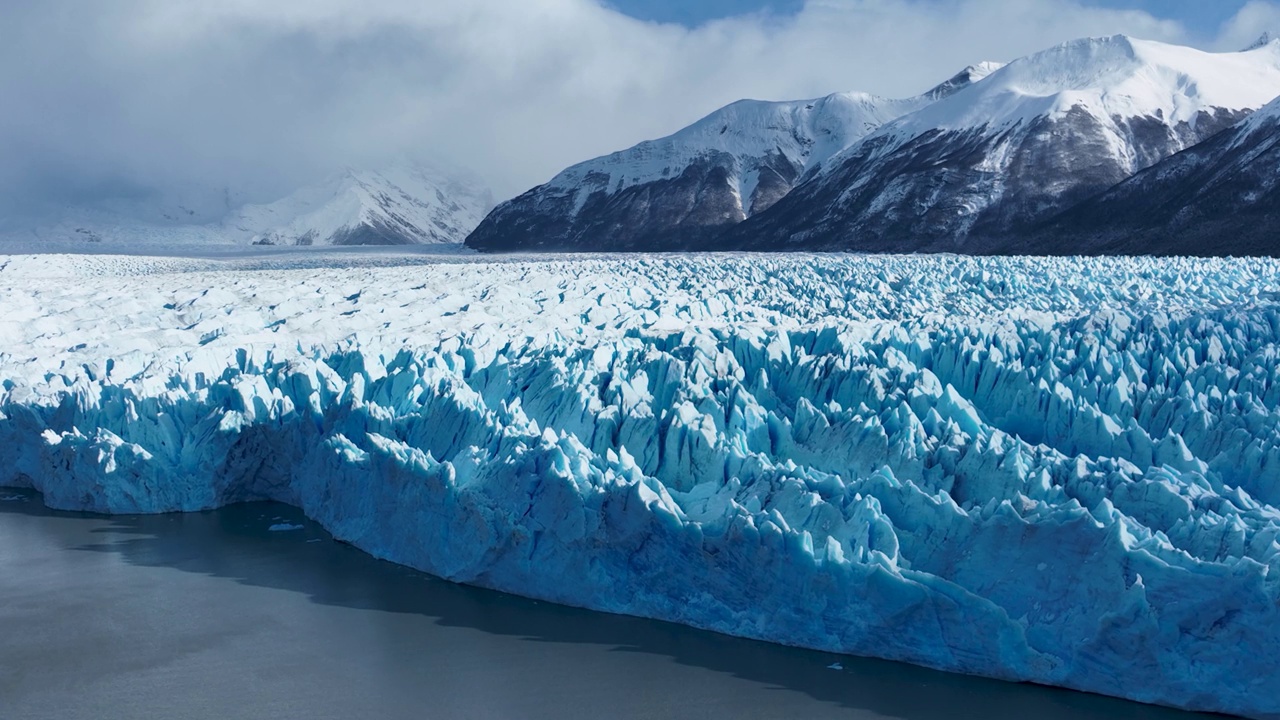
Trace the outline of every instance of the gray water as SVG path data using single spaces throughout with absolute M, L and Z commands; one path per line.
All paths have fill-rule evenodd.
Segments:
M 103 517 L 47 511 L 35 494 L 0 489 L 0 719 L 286 718 L 550 718 L 906 718 L 911 720 L 1117 718 L 1176 720 L 1206 717 L 1066 691 L 944 674 L 889 662 L 858 659 L 731 638 L 665 623 L 582 611 L 452 584 L 378 560 L 339 542 L 286 505 L 254 504 L 189 515 Z M 272 524 L 301 524 L 301 530 L 269 531 Z

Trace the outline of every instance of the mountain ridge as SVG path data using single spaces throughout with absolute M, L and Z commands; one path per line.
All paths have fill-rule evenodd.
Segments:
M 831 161 L 825 174 L 799 187 L 766 216 L 743 224 L 720 242 L 729 246 L 761 249 L 775 241 L 789 248 L 891 252 L 1039 253 L 1053 251 L 1027 242 L 1024 237 L 1033 226 L 1118 184 L 1142 170 L 1214 136 L 1280 94 L 1280 45 L 1243 53 L 1213 53 L 1115 36 L 1074 41 L 1015 61 L 970 88 L 883 127 Z
M 1035 228 L 1140 172 L 1228 130 L 1280 94 L 1280 42 L 1265 42 L 1248 51 L 1221 54 L 1119 35 L 1070 41 L 1003 65 L 978 66 L 973 78 L 961 74 L 914 100 L 910 110 L 891 117 L 834 150 L 805 157 L 805 163 L 775 163 L 770 170 L 791 170 L 765 204 L 744 203 L 742 195 L 715 194 L 714 187 L 735 187 L 732 162 L 720 162 L 663 182 L 678 184 L 686 202 L 674 208 L 661 205 L 661 194 L 635 192 L 625 201 L 606 184 L 574 191 L 595 199 L 590 223 L 579 222 L 577 215 L 588 203 L 570 203 L 548 191 L 557 180 L 499 206 L 466 241 L 479 250 L 845 250 L 879 252 L 1040 253 L 1091 252 L 1090 247 L 1037 246 Z M 708 124 L 715 114 L 663 140 L 671 143 Z M 569 168 L 597 168 L 619 153 Z
M 814 99 L 782 102 L 742 100 L 727 105 L 674 134 L 569 167 L 548 182 L 498 206 L 468 239 L 472 247 L 497 249 L 519 246 L 525 249 L 681 249 L 690 244 L 709 242 L 720 230 L 764 212 L 835 155 L 889 121 L 951 95 L 979 81 L 1001 66 L 996 62 L 971 65 L 936 87 L 912 98 L 892 99 L 859 92 L 837 93 Z M 608 247 L 594 248 L 593 237 L 609 236 Z

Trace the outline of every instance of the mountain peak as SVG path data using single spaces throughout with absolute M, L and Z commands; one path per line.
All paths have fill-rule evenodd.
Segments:
M 375 171 L 345 167 L 325 181 L 270 204 L 245 206 L 224 224 L 243 234 L 251 234 L 255 243 L 274 244 L 423 244 L 460 242 L 492 206 L 492 197 L 485 187 L 466 173 L 433 164 L 422 164 L 401 159 Z
M 500 206 L 468 237 L 467 245 L 479 249 L 655 250 L 759 247 L 775 240 L 783 247 L 858 249 L 931 248 L 954 250 L 970 238 L 1006 238 L 1232 125 L 1280 94 L 1280 51 L 1220 53 L 1115 35 L 1071 41 L 1012 62 L 973 64 L 923 95 L 897 101 L 852 92 L 796 102 L 743 101 L 727 106 L 674 135 L 571 167 L 546 184 Z
M 734 249 L 774 242 L 791 249 L 835 249 L 865 251 L 1031 251 L 1019 241 L 1036 224 L 1232 126 L 1280 94 L 1280 52 L 1217 53 L 1119 35 L 1071 41 L 1012 62 L 977 83 L 888 124 L 828 161 L 821 173 L 796 188 L 771 209 L 728 234 L 721 242 Z
M 1280 52 L 1240 53 L 1213 53 L 1191 48 L 1117 35 L 1108 37 L 1074 40 L 1014 61 L 990 74 L 970 91 L 943 96 L 937 102 L 882 129 L 880 133 L 907 139 L 933 129 L 957 130 L 984 127 L 1009 127 L 1043 118 L 1058 118 L 1073 112 L 1086 112 L 1107 125 L 1116 116 L 1161 118 L 1165 124 L 1194 123 L 1202 112 L 1215 113 L 1214 109 L 1253 110 L 1267 103 L 1273 96 L 1269 89 L 1280 83 Z M 1266 47 L 1280 48 L 1280 42 Z
M 1004 63 L 985 61 L 967 67 L 952 77 L 925 93 L 924 97 L 935 100 L 947 97 L 985 78 L 1003 67 Z
M 1280 43 L 1280 37 L 1276 37 L 1271 31 L 1266 31 L 1254 42 L 1243 50 L 1245 53 L 1263 48 L 1274 43 Z

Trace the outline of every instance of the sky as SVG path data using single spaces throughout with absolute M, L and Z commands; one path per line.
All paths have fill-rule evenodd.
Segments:
M 1266 30 L 1280 30 L 1280 0 L 778 0 L 275 0 L 115 0 L 111 2 L 0 0 L 0 224 L 35 207 L 118 197 L 148 197 L 185 188 L 234 188 L 238 197 L 266 203 L 343 167 L 374 169 L 407 158 L 439 158 L 474 172 L 505 198 L 545 181 L 565 166 L 672 132 L 739 98 L 796 99 L 852 90 L 902 97 L 922 92 L 976 61 L 1013 59 L 1073 38 L 1121 33 L 1215 50 L 1240 49 Z
M 676 23 L 691 27 L 722 18 L 751 13 L 765 13 L 781 16 L 794 15 L 804 8 L 803 0 L 613 0 L 609 4 L 625 14 L 645 20 Z M 1174 20 L 1184 25 L 1192 35 L 1207 39 L 1212 38 L 1221 25 L 1246 5 L 1248 0 L 1092 0 L 1086 4 L 1101 8 L 1142 10 L 1156 16 Z

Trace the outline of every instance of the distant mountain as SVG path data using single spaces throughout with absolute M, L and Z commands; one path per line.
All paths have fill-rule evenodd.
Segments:
M 492 194 L 483 184 L 460 171 L 404 162 L 380 171 L 345 170 L 316 185 L 302 188 L 271 204 L 246 204 L 231 190 L 200 188 L 170 189 L 92 203 L 45 208 L 0 230 L 0 239 L 59 242 L 78 241 L 131 244 L 405 245 L 416 244 L 461 243 L 493 205 Z
M 1233 127 L 1140 173 L 1103 194 L 1056 217 L 1040 235 L 1045 243 L 1056 242 L 1068 247 L 1086 247 L 1092 251 L 1125 254 L 1147 254 L 1154 250 L 1164 254 L 1207 255 L 1280 255 L 1280 98 Z
M 919 109 L 968 87 L 1000 67 L 992 62 L 971 67 L 922 96 L 901 100 L 887 99 L 863 93 L 840 93 L 817 99 L 789 102 L 740 101 L 721 109 L 673 135 L 570 167 L 547 183 L 499 206 L 468 239 L 469 246 L 489 250 L 627 250 L 696 249 L 727 227 L 767 211 L 805 177 L 817 171 L 828 160 L 889 121 Z
M 401 165 L 378 172 L 357 172 L 348 170 L 320 185 L 302 189 L 279 201 L 266 205 L 249 205 L 234 213 L 221 224 L 229 234 L 261 244 L 316 245 L 395 245 L 461 243 L 493 205 L 491 192 L 478 182 L 459 175 L 421 166 Z
M 827 249 L 906 252 L 1023 253 L 1090 252 L 1090 247 L 1038 246 L 1028 241 L 1030 231 L 1040 223 L 1126 180 L 1136 173 L 1221 132 L 1280 94 L 1280 43 L 1270 43 L 1246 52 L 1217 54 L 1120 36 L 1071 42 L 1009 64 L 986 79 L 881 128 L 828 162 L 826 167 L 761 216 L 753 218 L 720 239 L 723 246 L 768 249 Z

